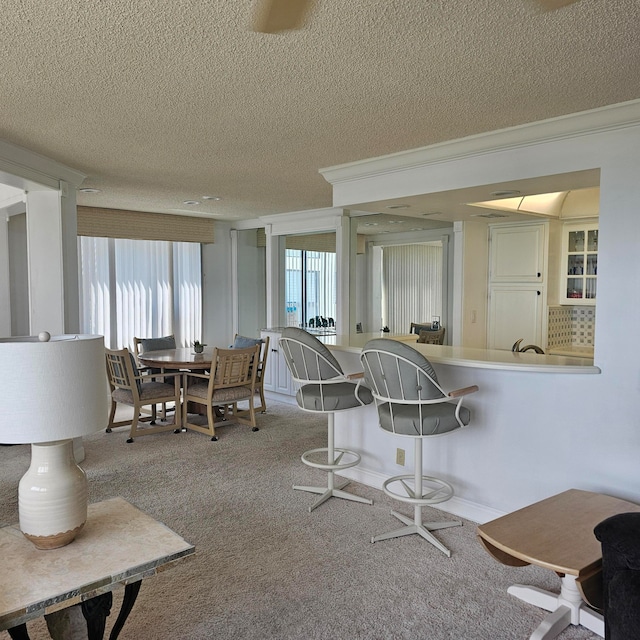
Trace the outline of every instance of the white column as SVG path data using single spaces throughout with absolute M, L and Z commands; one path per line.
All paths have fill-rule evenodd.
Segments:
M 5 337 L 11 336 L 11 317 L 10 294 L 9 261 L 8 226 L 8 217 L 4 214 L 0 216 L 0 299 L 4 301 L 0 308 L 0 336 Z
M 29 288 L 30 328 L 31 335 L 35 335 L 42 331 L 47 331 L 53 334 L 61 334 L 65 332 L 64 313 L 64 285 L 61 199 L 60 192 L 51 190 L 26 192 L 27 221 L 28 275 Z
M 351 327 L 351 319 L 355 317 L 355 294 L 352 301 L 350 293 L 352 283 L 355 279 L 355 238 L 353 244 L 353 269 L 351 268 L 352 262 L 351 258 L 352 254 L 351 220 L 346 214 L 337 220 L 336 229 L 336 257 L 337 279 L 337 308 L 336 329 L 337 333 L 347 335 L 355 331 L 355 326 Z

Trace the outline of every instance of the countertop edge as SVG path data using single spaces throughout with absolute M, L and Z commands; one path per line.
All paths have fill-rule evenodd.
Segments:
M 587 375 L 596 375 L 601 373 L 601 369 L 589 362 L 588 358 L 566 356 L 544 355 L 532 353 L 514 353 L 510 351 L 476 349 L 470 348 L 452 347 L 444 345 L 415 344 L 413 336 L 403 335 L 394 336 L 390 335 L 385 337 L 403 342 L 410 342 L 411 346 L 415 348 L 426 356 L 432 363 L 445 365 L 518 372 Z M 338 351 L 357 354 L 361 352 L 365 340 L 381 336 L 375 334 L 369 338 L 361 334 L 355 345 L 350 339 L 339 336 L 335 336 L 328 339 L 318 338 L 332 351 Z M 437 352 L 455 349 L 461 351 L 462 355 L 456 355 Z M 508 362 L 512 358 L 518 358 L 522 362 Z M 544 360 L 539 363 L 535 360 Z

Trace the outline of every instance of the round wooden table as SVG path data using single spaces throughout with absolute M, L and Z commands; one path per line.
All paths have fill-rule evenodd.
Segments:
M 163 369 L 183 369 L 195 371 L 210 369 L 213 356 L 213 348 L 205 348 L 203 353 L 195 353 L 192 348 L 178 348 L 162 350 L 151 351 L 140 354 L 138 358 L 141 363 L 146 366 Z
M 524 601 L 551 612 L 531 636 L 531 640 L 549 640 L 556 637 L 566 626 L 581 624 L 604 638 L 604 624 L 602 615 L 587 606 L 598 608 L 602 606 L 601 580 L 602 560 L 601 546 L 593 533 L 594 527 L 604 519 L 620 513 L 640 511 L 640 506 L 611 496 L 575 489 L 571 489 L 479 526 L 477 530 L 481 542 L 488 552 L 499 561 L 510 566 L 524 566 L 531 564 L 552 570 L 562 577 L 560 594 L 525 585 L 514 585 L 508 588 L 508 593 Z
M 181 348 L 151 351 L 143 353 L 138 356 L 140 363 L 146 366 L 163 370 L 170 370 L 201 371 L 210 369 L 213 357 L 213 347 L 204 349 L 203 353 L 195 353 L 192 348 Z M 187 412 L 196 413 L 202 415 L 206 415 L 206 406 L 189 402 L 187 408 Z M 182 431 L 186 430 L 184 423 L 186 416 L 182 415 Z M 216 415 L 221 416 L 220 410 L 216 408 Z

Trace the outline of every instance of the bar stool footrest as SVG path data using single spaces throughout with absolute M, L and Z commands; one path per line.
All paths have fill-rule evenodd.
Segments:
M 346 449 L 336 448 L 331 450 L 326 448 L 318 448 L 309 450 L 302 454 L 301 459 L 303 463 L 309 466 L 327 471 L 337 471 L 347 469 L 355 466 L 359 464 L 361 457 L 358 453 Z M 336 456 L 333 463 L 328 462 L 318 462 L 313 460 L 312 456 L 323 453 L 328 461 L 328 455 L 330 451 Z M 342 457 L 348 457 L 347 461 L 342 461 Z

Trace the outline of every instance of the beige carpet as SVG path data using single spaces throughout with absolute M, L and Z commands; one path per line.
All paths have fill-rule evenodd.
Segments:
M 252 639 L 277 640 L 297 639 L 510 640 L 528 638 L 543 616 L 543 612 L 506 594 L 508 585 L 519 582 L 558 590 L 560 580 L 552 573 L 535 567 L 509 568 L 494 561 L 477 543 L 474 523 L 436 533 L 453 552 L 450 559 L 416 536 L 370 544 L 371 535 L 397 528 L 398 523 L 389 513 L 392 507 L 411 515 L 411 508 L 393 502 L 379 491 L 353 483 L 346 489 L 375 500 L 373 507 L 333 498 L 311 514 L 306 510 L 315 498 L 310 494 L 291 490 L 292 483 L 322 484 L 326 474 L 302 465 L 299 455 L 306 449 L 325 445 L 326 421 L 288 405 L 270 401 L 267 414 L 259 416 L 260 431 L 253 433 L 248 426 L 229 425 L 218 429 L 218 443 L 198 433 L 163 433 L 138 438 L 134 444 L 126 444 L 126 429 L 87 438 L 84 468 L 88 474 L 91 502 L 121 495 L 196 545 L 196 556 L 143 583 L 139 598 L 120 637 L 124 639 Z M 29 446 L 0 447 L 0 525 L 17 522 L 17 483 L 29 464 Z M 560 640 L 593 639 L 598 637 L 582 627 L 571 627 L 559 636 Z M 48 638 L 42 619 L 27 624 L 33 640 Z M 123 590 L 116 592 L 107 632 L 114 622 Z M 450 519 L 447 513 L 427 509 L 427 519 Z

